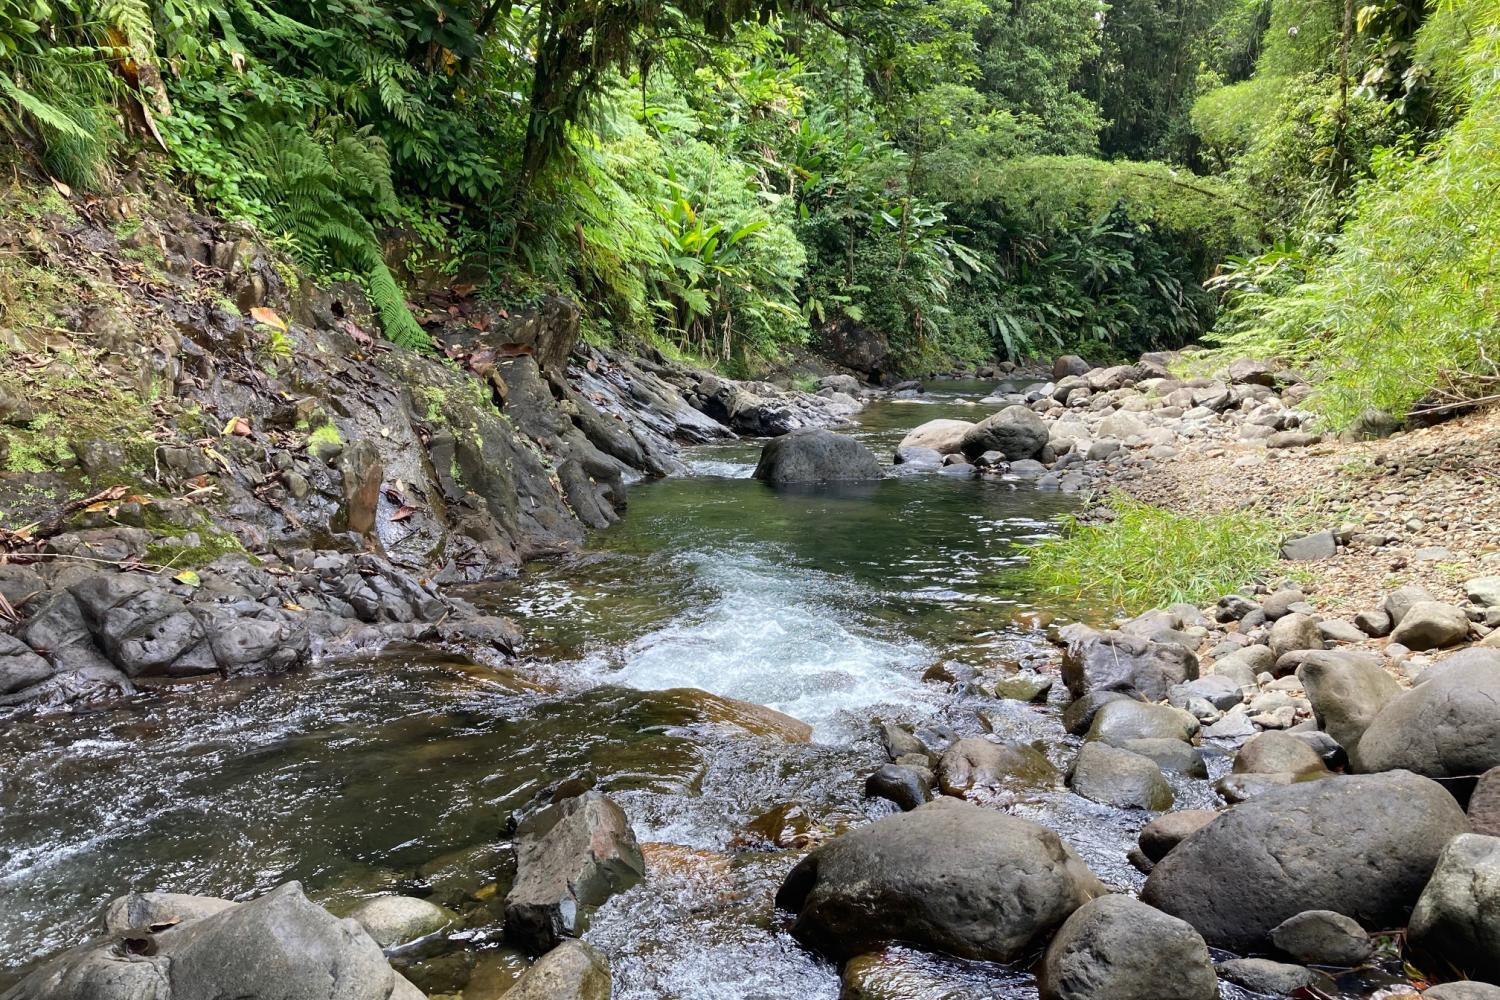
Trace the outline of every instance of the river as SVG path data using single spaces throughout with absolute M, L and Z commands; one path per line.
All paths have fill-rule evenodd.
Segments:
M 519 620 L 528 634 L 525 664 L 503 670 L 401 650 L 270 680 L 195 685 L 94 714 L 14 723 L 0 749 L 0 969 L 12 971 L 82 938 L 105 901 L 129 890 L 163 889 L 244 898 L 295 878 L 335 911 L 372 892 L 400 891 L 467 908 L 470 928 L 447 954 L 421 957 L 404 971 L 430 994 L 489 998 L 523 966 L 499 941 L 496 875 L 507 866 L 503 819 L 546 782 L 587 769 L 625 809 L 646 849 L 652 877 L 598 912 L 587 937 L 610 956 L 620 1000 L 836 1000 L 839 976 L 786 935 L 770 899 L 798 852 L 766 849 L 746 824 L 784 806 L 815 836 L 888 813 L 890 804 L 862 798 L 863 776 L 885 759 L 869 724 L 873 717 L 945 724 L 968 736 L 990 728 L 1038 745 L 1064 770 L 1075 748 L 1051 709 L 987 699 L 921 680 L 928 668 L 1024 663 L 1041 655 L 1047 609 L 1035 608 L 1015 579 L 1016 543 L 1046 535 L 1073 501 L 1021 483 L 900 474 L 861 488 L 777 492 L 749 478 L 759 445 L 741 442 L 692 450 L 690 475 L 635 486 L 628 516 L 573 560 L 532 566 L 518 581 L 471 590 L 466 597 Z M 1057 829 L 1105 881 L 1128 890 L 1142 881 L 1124 855 L 1144 819 L 1050 788 L 1019 799 L 1009 809 Z M 886 457 L 906 430 L 934 417 L 982 418 L 993 383 L 941 382 L 919 398 L 878 400 L 859 417 L 855 433 Z M 1027 974 L 908 955 L 912 998 L 1035 997 Z M 713 722 L 685 687 L 770 706 L 814 726 L 813 743 L 790 743 Z M 1213 805 L 1208 784 L 1174 777 L 1179 808 Z

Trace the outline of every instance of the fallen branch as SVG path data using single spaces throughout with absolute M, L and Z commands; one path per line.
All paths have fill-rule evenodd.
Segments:
M 68 519 L 74 515 L 98 503 L 109 502 L 121 499 L 127 494 L 128 488 L 122 485 L 112 487 L 86 498 L 67 502 L 51 519 L 38 523 L 34 528 L 17 531 L 5 531 L 0 539 L 7 548 L 14 548 L 43 540 L 62 533 L 65 529 Z

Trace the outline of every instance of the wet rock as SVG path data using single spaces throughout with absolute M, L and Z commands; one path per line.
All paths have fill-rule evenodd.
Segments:
M 1026 702 L 1041 702 L 1045 700 L 1055 681 L 1052 676 L 1028 671 L 1022 671 L 996 680 L 992 686 L 995 697 Z
M 876 722 L 878 736 L 890 760 L 895 761 L 906 755 L 918 754 L 935 762 L 935 756 L 931 755 L 927 746 L 909 729 L 892 723 Z
M 1500 1000 L 1500 986 L 1477 982 L 1455 982 L 1432 987 L 1422 993 L 1421 997 L 1433 1000 Z
M 375 942 L 384 949 L 404 944 L 458 925 L 459 919 L 453 912 L 425 900 L 411 897 L 388 895 L 365 900 L 353 910 L 350 917 L 362 926 Z
M 1469 976 L 1500 983 L 1500 926 L 1493 917 L 1500 908 L 1500 838 L 1466 833 L 1448 842 L 1413 912 L 1408 929 L 1408 942 L 1416 949 Z
M 1050 437 L 1046 423 L 1034 412 L 1026 406 L 1009 406 L 986 418 L 966 433 L 961 442 L 961 451 L 972 459 L 989 451 L 1000 451 L 1008 462 L 1038 458 Z
M 1130 701 L 1115 701 L 1102 706 L 1095 715 L 1085 739 L 1119 746 L 1127 740 L 1146 739 L 1170 739 L 1189 742 L 1198 734 L 1200 725 L 1197 719 L 1188 712 L 1162 705 Z
M 797 802 L 784 802 L 775 806 L 748 822 L 743 831 L 731 841 L 731 846 L 738 849 L 805 849 L 831 836 L 829 829 L 816 821 L 802 804 Z
M 1220 976 L 1227 981 L 1255 993 L 1270 996 L 1288 996 L 1303 988 L 1330 988 L 1333 983 L 1326 975 L 1303 966 L 1277 962 L 1266 959 L 1229 959 L 1216 967 Z
M 1212 1000 L 1218 996 L 1217 978 L 1203 938 L 1189 925 L 1125 895 L 1109 895 L 1087 902 L 1067 919 L 1046 951 L 1038 978 L 1040 997 L 1044 1000 Z
M 891 764 L 881 767 L 866 780 L 864 791 L 866 796 L 888 799 L 904 811 L 909 811 L 932 800 L 931 782 L 915 769 Z
M 1075 700 L 1094 690 L 1133 690 L 1152 701 L 1165 698 L 1170 687 L 1198 678 L 1198 660 L 1192 651 L 1176 643 L 1155 641 L 1121 632 L 1100 632 L 1078 624 L 1064 628 L 1062 636 L 1065 643 L 1061 676 Z
M 961 452 L 964 436 L 977 426 L 971 421 L 947 419 L 936 419 L 919 425 L 904 436 L 897 448 L 898 453 L 913 448 L 925 448 L 934 450 L 942 456 Z
M 1082 735 L 1087 732 L 1100 708 L 1111 701 L 1140 701 L 1139 695 L 1133 692 L 1095 690 L 1075 699 L 1064 709 L 1062 720 L 1065 728 L 1071 735 Z
M 7 695 L 35 685 L 50 678 L 54 672 L 50 663 L 23 642 L 13 636 L 0 633 L 0 695 Z
M 1156 817 L 1144 826 L 1138 836 L 1138 846 L 1144 855 L 1153 862 L 1158 862 L 1183 841 L 1219 817 L 1222 813 L 1212 810 L 1179 810 Z
M 597 949 L 583 941 L 571 940 L 561 944 L 538 960 L 500 1000 L 609 1000 L 612 994 L 612 975 L 606 958 Z
M 1291 561 L 1319 561 L 1332 558 L 1337 552 L 1337 541 L 1333 530 L 1323 530 L 1317 532 L 1288 539 L 1282 544 L 1281 555 L 1283 559 Z M 1274 434 L 1268 442 L 1268 447 L 1276 447 L 1270 443 L 1282 436 Z M 1282 432 L 1296 435 L 1298 432 Z
M 1093 801 L 1119 808 L 1136 808 L 1158 811 L 1170 808 L 1176 798 L 1157 764 L 1148 758 L 1098 742 L 1087 742 L 1080 749 L 1068 776 L 1068 783 L 1074 792 Z
M 1215 946 L 1242 953 L 1266 947 L 1271 929 L 1306 909 L 1333 910 L 1373 927 L 1401 926 L 1436 863 L 1441 847 L 1451 837 L 1467 831 L 1467 822 L 1449 793 L 1433 781 L 1404 771 L 1378 775 L 1340 776 L 1273 789 L 1236 806 L 1163 857 L 1147 881 L 1141 899 L 1191 923 Z
M 854 830 L 816 849 L 794 867 L 776 896 L 776 906 L 797 915 L 791 931 L 797 939 L 837 961 L 872 952 L 890 940 L 961 957 L 1005 962 L 1017 959 L 1041 943 L 1077 908 L 1105 889 L 1056 834 L 1036 824 L 989 809 L 946 798 Z
M 1469 620 L 1462 610 L 1454 606 L 1434 601 L 1420 601 L 1411 605 L 1391 633 L 1392 641 L 1418 651 L 1451 646 L 1466 639 L 1469 631 Z
M 1311 703 L 1318 725 L 1346 749 L 1355 747 L 1368 726 L 1386 705 L 1401 693 L 1401 687 L 1383 668 L 1378 657 L 1366 654 L 1343 651 L 1317 651 L 1305 658 L 1296 673 Z
M 966 797 L 972 794 L 1017 790 L 1053 782 L 1057 778 L 1056 771 L 1044 755 L 1029 745 L 1009 741 L 1001 742 L 982 737 L 961 739 L 946 750 L 938 761 L 937 776 L 941 789 L 945 795 Z
M 871 481 L 881 478 L 880 466 L 873 453 L 856 439 L 821 429 L 797 431 L 774 439 L 765 445 L 753 477 L 772 484 L 807 484 L 824 482 Z
M 505 901 L 505 924 L 507 937 L 538 954 L 556 947 L 565 938 L 581 935 L 593 910 L 615 895 L 638 882 L 645 874 L 644 859 L 624 813 L 614 802 L 595 790 L 551 805 L 524 819 L 516 830 L 517 878 Z
M 102 918 L 106 933 L 110 935 L 123 935 L 127 932 L 159 926 L 165 927 L 210 916 L 237 905 L 229 900 L 212 897 L 162 892 L 130 893 L 112 900 L 106 908 Z
M 1233 766 L 1233 774 L 1300 774 L 1326 770 L 1323 758 L 1307 743 L 1293 736 L 1278 732 L 1264 732 L 1252 738 L 1238 751 Z
M 662 695 L 671 697 L 693 708 L 707 721 L 733 726 L 757 736 L 773 737 L 791 743 L 808 743 L 812 736 L 812 727 L 803 721 L 765 706 L 722 695 L 718 695 L 696 688 L 671 688 L 663 690 Z
M 259 898 L 198 919 L 187 920 L 153 933 L 148 927 L 131 932 L 129 954 L 117 947 L 119 939 L 112 936 L 77 947 L 44 964 L 4 995 L 5 1000 L 216 1000 L 227 997 L 277 996 L 278 1000 L 406 1000 L 421 995 L 391 969 L 376 943 L 352 920 L 339 920 L 308 900 L 299 884 L 292 881 Z
M 1119 744 L 1120 748 L 1147 758 L 1155 762 L 1163 771 L 1174 772 L 1190 777 L 1203 779 L 1208 777 L 1207 766 L 1201 753 L 1188 743 L 1172 738 L 1126 739 Z
M 1359 771 L 1383 771 L 1402 768 L 1433 778 L 1442 779 L 1478 775 L 1500 764 L 1500 672 L 1495 666 L 1481 661 L 1470 661 L 1440 672 L 1432 679 L 1394 697 L 1374 717 L 1358 742 L 1354 756 Z
M 1271 930 L 1270 939 L 1277 949 L 1301 963 L 1346 967 L 1359 966 L 1373 954 L 1374 947 L 1368 935 L 1358 922 L 1342 914 L 1325 910 L 1308 910 L 1289 918 Z

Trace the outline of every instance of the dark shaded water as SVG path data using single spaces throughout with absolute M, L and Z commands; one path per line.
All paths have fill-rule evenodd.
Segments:
M 629 516 L 569 563 L 533 567 L 520 581 L 468 595 L 523 622 L 534 662 L 512 673 L 399 652 L 267 682 L 197 686 L 84 718 L 25 721 L 8 729 L 0 753 L 0 965 L 13 970 L 81 938 L 106 899 L 136 888 L 243 897 L 295 878 L 335 910 L 373 892 L 424 894 L 467 913 L 470 931 L 453 951 L 407 971 L 429 992 L 488 998 L 522 963 L 495 942 L 510 858 L 500 833 L 505 816 L 547 781 L 588 768 L 625 808 L 647 849 L 651 878 L 600 911 L 588 936 L 612 957 L 618 998 L 835 1000 L 839 978 L 781 931 L 770 900 L 796 853 L 770 850 L 745 835 L 746 823 L 773 808 L 795 805 L 813 837 L 885 813 L 887 806 L 862 800 L 862 777 L 884 759 L 868 725 L 872 716 L 945 720 L 966 735 L 980 732 L 979 708 L 998 732 L 1037 743 L 1063 768 L 1074 746 L 1048 710 L 982 699 L 965 701 L 919 679 L 931 665 L 950 660 L 985 668 L 1024 660 L 1038 648 L 1037 614 L 1011 578 L 1016 542 L 1044 534 L 1069 501 L 1019 484 L 898 476 L 863 489 L 777 492 L 747 479 L 759 447 L 743 443 L 696 451 L 693 476 L 637 486 Z M 1107 882 L 1138 884 L 1123 856 L 1142 820 L 1053 789 L 1041 789 L 1010 808 L 1058 829 Z M 920 402 L 881 401 L 861 416 L 859 434 L 885 455 L 908 428 L 938 416 L 978 419 L 991 384 L 944 383 Z M 1035 997 L 1028 976 L 907 955 L 899 961 L 913 998 Z M 801 745 L 750 732 L 681 688 L 696 688 L 774 707 L 814 725 L 815 742 Z M 1205 784 L 1180 786 L 1180 805 L 1208 804 Z

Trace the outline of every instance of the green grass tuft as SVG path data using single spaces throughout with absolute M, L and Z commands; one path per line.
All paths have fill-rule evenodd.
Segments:
M 1028 546 L 1030 561 L 1022 574 L 1034 589 L 1063 599 L 1116 609 L 1132 614 L 1178 602 L 1203 605 L 1248 583 L 1277 560 L 1280 531 L 1273 522 L 1253 513 L 1185 516 L 1145 504 L 1117 492 L 1105 501 L 1112 518 L 1103 524 L 1083 524 L 1076 518 L 1065 519 L 1061 536 Z

